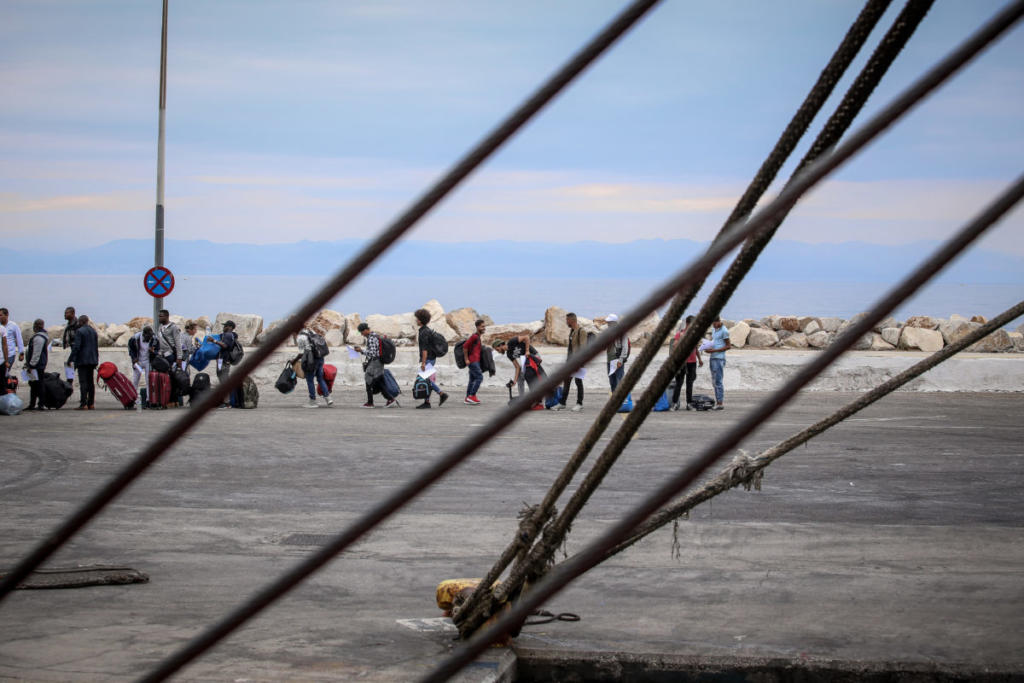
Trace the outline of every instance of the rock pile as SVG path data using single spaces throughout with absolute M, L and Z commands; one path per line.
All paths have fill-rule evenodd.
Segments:
M 770 315 L 758 320 L 723 321 L 736 348 L 822 349 L 832 343 L 837 336 L 865 315 L 859 314 L 848 320 L 832 317 Z M 946 319 L 915 315 L 902 322 L 889 317 L 856 342 L 853 350 L 892 351 L 900 350 L 934 352 L 970 333 L 987 321 L 983 316 L 964 317 L 955 314 Z M 519 323 L 496 324 L 487 316 L 470 307 L 460 308 L 447 313 L 435 298 L 422 305 L 431 313 L 430 326 L 451 344 L 464 339 L 474 332 L 477 318 L 487 322 L 486 343 L 527 333 L 541 344 L 563 346 L 568 344 L 569 329 L 565 321 L 566 310 L 556 306 L 548 307 L 541 320 Z M 263 317 L 254 314 L 218 313 L 212 322 L 205 316 L 192 319 L 197 323 L 201 335 L 208 326 L 218 333 L 226 320 L 234 320 L 242 345 L 260 345 L 269 332 L 286 321 L 277 319 L 264 327 Z M 310 327 L 326 338 L 329 346 L 336 347 L 348 342 L 359 343 L 362 338 L 357 329 L 362 319 L 359 314 L 345 314 L 325 308 L 312 319 Z M 417 329 L 413 312 L 390 315 L 372 314 L 364 319 L 373 329 L 393 339 L 398 347 L 415 345 Z M 153 321 L 147 317 L 135 317 L 123 324 L 89 323 L 97 330 L 100 346 L 126 347 L 131 336 Z M 998 330 L 970 347 L 969 352 L 1024 352 L 1024 323 L 1013 332 Z M 661 320 L 657 313 L 653 313 L 627 333 L 632 344 L 641 346 L 647 343 Z M 579 317 L 580 326 L 587 332 L 600 333 L 608 326 L 603 316 L 592 319 Z M 48 327 L 51 338 L 60 339 L 63 326 Z M 26 340 L 31 335 L 31 322 L 20 323 Z M 184 328 L 186 318 L 172 314 L 172 321 Z

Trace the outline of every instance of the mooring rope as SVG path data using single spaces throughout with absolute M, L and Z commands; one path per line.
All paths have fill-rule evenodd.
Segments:
M 725 453 L 730 451 L 780 409 L 802 389 L 902 302 L 914 294 L 938 272 L 1016 205 L 1024 195 L 1024 176 L 1021 176 L 988 207 L 888 293 L 859 320 L 851 325 L 777 390 L 747 414 L 733 427 L 714 439 L 713 443 L 580 553 L 559 565 L 545 575 L 488 626 L 483 627 L 446 660 L 422 680 L 431 683 L 443 681 L 474 659 L 497 639 L 515 629 L 529 615 L 573 580 L 600 563 L 606 552 L 623 541 L 648 517 L 673 499 Z M 1024 15 L 1024 0 L 1019 1 L 1002 12 L 932 70 L 911 91 L 958 63 L 965 54 L 974 54 Z M 863 131 L 857 131 L 848 143 L 860 138 Z M 866 125 L 870 129 L 880 114 Z M 906 101 L 902 95 L 896 101 Z
M 810 125 L 890 4 L 892 0 L 868 0 L 778 140 L 719 232 L 720 237 L 729 226 L 739 222 L 750 214 Z M 504 600 L 505 594 L 494 595 L 491 587 L 512 561 L 521 562 L 542 528 L 553 517 L 555 503 L 580 468 L 616 413 L 621 402 L 614 395 L 602 407 L 590 428 L 549 489 L 541 503 L 533 507 L 533 514 L 523 519 L 510 542 L 468 600 L 453 613 L 453 621 L 460 625 L 474 612 L 480 613 L 481 604 L 488 597 L 499 603 Z M 637 381 L 646 365 L 645 356 L 654 357 L 641 351 L 639 357 L 630 368 L 622 383 L 627 388 L 620 394 L 624 397 Z M 671 306 L 683 311 L 704 283 L 703 277 L 676 297 Z M 494 607 L 493 601 L 483 612 L 490 612 Z M 655 350 L 660 347 L 652 342 L 649 346 Z M 675 317 L 667 314 L 665 318 L 674 321 Z
M 185 411 L 161 433 L 112 480 L 84 503 L 8 574 L 0 583 L 0 602 L 30 573 L 65 543 L 204 417 L 208 411 L 222 403 L 260 363 L 371 264 L 511 137 L 656 4 L 660 0 L 635 0 L 502 122 L 473 148 L 424 194 L 355 256 L 352 261 L 316 292 L 281 325 L 270 332 L 262 344 L 248 353 L 242 363 L 224 382 L 217 385 L 192 409 Z
M 607 552 L 605 560 L 624 550 L 666 524 L 686 515 L 696 506 L 726 491 L 741 485 L 749 491 L 751 486 L 760 491 L 763 470 L 774 461 L 889 394 L 1024 314 L 1024 300 L 940 350 L 889 379 L 827 417 L 754 456 L 741 453 L 723 471 L 696 490 L 659 511 L 637 528 L 630 537 Z
M 552 564 L 555 550 L 562 545 L 573 521 L 603 481 L 679 368 L 691 348 L 695 348 L 698 338 L 724 306 L 786 217 L 788 212 L 776 217 L 767 230 L 749 239 L 739 253 L 699 314 L 639 400 L 634 403 L 633 409 L 565 506 L 560 516 L 546 526 L 541 539 L 528 554 L 526 560 L 517 562 L 506 579 L 496 589 L 490 590 L 491 583 L 481 584 L 494 595 L 494 603 L 499 603 L 518 592 L 524 581 L 535 580 Z M 909 0 L 801 161 L 789 182 L 793 182 L 806 167 L 839 141 L 931 6 L 934 0 Z M 631 369 L 634 383 L 644 371 L 682 312 L 674 312 L 675 301 Z M 481 604 L 473 611 L 463 610 L 459 627 L 464 636 L 477 628 L 491 616 L 494 606 Z M 616 389 L 605 409 L 617 410 L 626 393 L 616 401 L 615 394 L 631 391 L 632 385 Z M 586 438 L 579 448 L 585 454 L 597 443 Z

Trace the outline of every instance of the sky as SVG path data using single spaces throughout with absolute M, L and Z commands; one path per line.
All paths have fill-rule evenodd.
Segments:
M 470 2 L 375 0 L 170 0 L 166 134 L 166 237 L 257 244 L 370 237 L 384 227 L 627 4 L 609 0 Z M 423 240 L 626 241 L 651 238 L 711 240 L 859 11 L 862 3 L 839 0 L 763 0 L 704 2 L 664 1 L 407 236 Z M 80 248 L 120 238 L 151 238 L 154 229 L 161 0 L 3 0 L 0 4 L 0 239 L 7 248 Z M 1024 152 L 1024 28 L 1018 26 L 800 203 L 778 236 L 808 242 L 899 244 L 948 236 L 1020 174 Z M 1000 8 L 1001 2 L 938 0 L 857 121 L 879 109 Z M 785 178 L 903 4 L 895 2 L 780 177 Z M 1024 255 L 1024 210 L 1018 209 L 983 241 L 988 248 Z

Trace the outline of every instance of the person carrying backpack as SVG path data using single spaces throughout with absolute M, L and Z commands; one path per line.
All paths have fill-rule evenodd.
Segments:
M 140 380 L 144 377 L 148 379 L 151 368 L 150 361 L 151 355 L 159 354 L 159 343 L 156 339 L 153 330 L 150 326 L 145 326 L 141 331 L 130 338 L 128 344 L 128 350 L 133 369 L 133 384 L 137 394 L 137 403 L 140 408 L 148 407 L 148 403 L 144 390 L 140 390 Z
M 305 407 L 310 408 L 317 408 L 316 391 L 318 385 L 323 395 L 326 407 L 332 406 L 334 402 L 330 395 L 330 391 L 324 376 L 324 363 L 328 351 L 326 340 L 320 335 L 308 328 L 304 328 L 296 335 L 295 340 L 301 355 L 301 362 L 308 388 L 309 400 Z
M 675 386 L 673 392 L 672 402 L 673 410 L 679 411 L 680 407 L 680 396 L 682 385 L 685 380 L 686 394 L 685 392 L 686 404 L 685 410 L 689 411 L 693 409 L 693 385 L 696 377 L 698 364 L 702 367 L 703 362 L 698 346 L 693 349 L 675 377 Z M 685 327 L 676 333 L 670 343 L 670 354 L 681 338 L 685 334 L 693 320 L 694 316 L 690 315 L 685 318 Z
M 169 321 L 169 310 L 163 309 L 158 312 L 158 324 L 156 332 L 159 342 L 159 349 L 160 353 L 168 363 L 171 370 L 176 368 L 181 369 L 183 364 L 182 353 L 182 333 L 175 323 Z M 181 389 L 171 381 L 170 406 L 183 405 Z
M 430 372 L 425 377 L 430 389 L 424 402 L 415 408 L 420 409 L 431 409 L 430 392 L 435 392 L 439 394 L 439 407 L 448 399 L 448 394 L 442 391 L 439 386 L 435 383 L 436 371 L 434 371 L 434 364 L 439 353 L 439 337 L 446 347 L 447 343 L 440 335 L 427 326 L 431 318 L 429 311 L 421 308 L 414 312 L 418 327 L 418 347 L 420 355 L 420 372 L 427 372 L 429 366 Z
M 606 356 L 608 363 L 609 381 L 613 392 L 624 376 L 624 368 L 630 352 L 630 343 L 626 334 L 615 340 L 615 343 L 608 347 L 606 351 Z M 609 327 L 617 327 L 619 318 L 615 313 L 606 316 L 605 320 Z M 615 367 L 613 372 L 613 363 Z
M 511 391 L 511 386 L 518 385 L 519 396 L 523 396 L 526 392 L 526 385 L 532 388 L 537 380 L 543 377 L 545 373 L 541 368 L 541 359 L 539 353 L 531 344 L 529 334 L 514 336 L 507 341 L 500 340 L 493 343 L 492 347 L 496 352 L 505 354 L 508 359 L 512 362 L 515 374 L 507 385 Z M 545 400 L 540 400 L 531 408 L 535 410 L 545 410 Z
M 368 323 L 363 322 L 358 325 L 357 329 L 364 338 L 366 346 L 352 345 L 353 349 L 364 356 L 363 363 L 365 385 L 366 385 L 367 402 L 363 404 L 362 408 L 374 408 L 374 389 L 378 389 L 386 399 L 386 408 L 399 407 L 398 400 L 385 388 L 385 384 L 382 380 L 384 374 L 383 339 L 379 334 L 371 330 Z
M 230 373 L 230 368 L 233 363 L 233 357 L 237 357 L 237 352 L 235 348 L 238 343 L 238 338 L 235 332 L 236 325 L 232 320 L 228 320 L 223 325 L 220 339 L 213 341 L 221 348 L 217 358 L 217 370 L 216 372 L 219 384 L 226 381 Z M 221 408 L 230 408 L 230 399 L 226 399 Z
M 465 361 L 469 371 L 469 381 L 464 402 L 468 405 L 476 406 L 481 404 L 476 395 L 483 381 L 483 372 L 481 368 L 482 344 L 482 336 L 486 329 L 485 320 L 479 319 L 475 321 L 476 331 L 463 343 L 463 352 L 465 356 Z
M 45 322 L 41 319 L 36 319 L 33 324 L 33 334 L 29 341 L 26 351 L 26 357 L 25 369 L 29 376 L 30 399 L 27 410 L 45 410 L 42 398 L 42 379 L 47 365 L 50 340 L 45 328 Z

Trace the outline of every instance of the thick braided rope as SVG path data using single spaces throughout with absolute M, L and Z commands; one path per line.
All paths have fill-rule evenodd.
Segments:
M 686 358 L 686 350 L 696 346 L 697 338 L 723 307 L 789 212 L 785 212 L 745 244 L 725 275 L 687 332 L 658 372 L 646 391 L 634 404 L 633 409 L 568 502 L 559 517 L 545 527 L 542 538 L 531 551 L 526 562 L 517 563 L 495 594 L 500 599 L 512 594 L 528 579 L 536 580 L 552 563 L 555 551 L 561 545 L 573 521 L 599 486 Z M 836 145 L 932 4 L 932 0 L 910 0 L 856 79 L 802 161 L 794 177 L 824 151 Z M 645 350 L 652 348 L 648 358 L 639 358 L 631 371 L 639 376 L 643 371 L 641 363 L 650 359 L 667 336 L 676 319 L 666 315 Z M 460 624 L 460 630 L 468 630 L 472 623 Z M 623 397 L 617 403 L 613 394 L 612 407 L 617 408 Z
M 810 125 L 890 4 L 892 0 L 869 0 L 865 5 L 778 140 L 716 237 L 720 237 L 727 228 L 750 214 Z M 636 383 L 646 366 L 645 355 L 652 357 L 660 346 L 652 343 L 649 355 L 644 348 L 621 384 L 624 388 L 617 402 L 615 396 L 606 402 L 588 432 L 532 515 L 521 523 L 512 541 L 505 549 L 471 597 L 455 612 L 454 621 L 459 625 L 474 611 L 478 612 L 484 598 L 491 595 L 491 587 L 513 559 L 521 560 L 525 550 L 530 548 L 542 527 L 551 518 L 555 503 L 581 466 L 615 414 L 624 397 Z M 703 278 L 674 299 L 672 306 L 682 312 L 703 285 Z M 673 324 L 678 314 L 664 316 Z
M 740 456 L 714 478 L 676 502 L 662 509 L 637 528 L 633 535 L 607 552 L 604 559 L 609 559 L 670 522 L 677 520 L 698 505 L 741 484 L 746 488 L 752 484 L 759 489 L 758 481 L 761 473 L 768 465 L 799 446 L 874 403 L 1024 314 L 1024 300 L 946 347 L 894 376 L 832 414 L 753 457 Z

